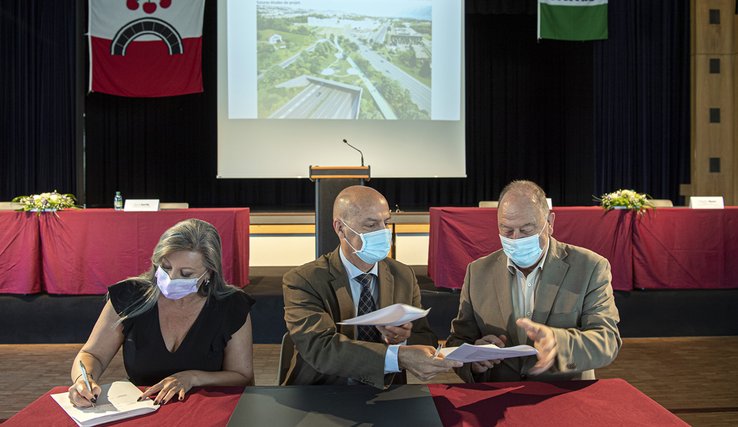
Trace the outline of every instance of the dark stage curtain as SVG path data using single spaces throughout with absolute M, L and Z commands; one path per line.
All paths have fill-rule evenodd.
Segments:
M 77 68 L 75 61 L 75 0 L 1 0 L 0 5 L 0 200 L 9 200 L 17 195 L 56 190 L 64 193 L 76 191 L 75 94 L 75 75 Z
M 631 0 L 610 3 L 610 41 L 589 43 L 535 41 L 535 2 L 530 0 L 467 0 L 466 23 L 467 179 L 374 179 L 369 184 L 385 193 L 393 209 L 412 210 L 444 205 L 476 205 L 478 201 L 496 199 L 502 186 L 512 179 L 527 178 L 541 183 L 557 205 L 590 205 L 592 195 L 628 185 L 658 197 L 674 197 L 679 183 L 688 181 L 689 149 L 688 45 L 688 1 Z M 203 72 L 205 93 L 164 99 L 127 99 L 98 94 L 86 95 L 86 192 L 88 206 L 111 206 L 114 192 L 120 190 L 126 198 L 158 197 L 163 201 L 187 201 L 193 206 L 249 206 L 257 210 L 311 210 L 314 202 L 313 184 L 307 180 L 216 180 L 216 1 L 207 1 L 203 37 Z M 86 0 L 45 2 L 42 8 L 30 0 L 4 1 L 0 18 L 0 47 L 3 95 L 2 128 L 0 200 L 18 194 L 55 188 L 74 192 L 74 73 L 84 73 L 87 64 L 73 64 L 74 4 L 86 11 Z
M 679 198 L 679 183 L 690 183 L 690 13 L 688 0 L 623 0 L 609 2 L 609 41 L 594 43 L 594 90 L 596 194 L 613 191 L 619 188 L 632 188 L 659 198 L 670 199 L 677 202 Z
M 385 194 L 392 207 L 411 210 L 443 205 L 476 205 L 478 201 L 495 198 L 504 184 L 515 178 L 528 178 L 540 182 L 558 204 L 590 204 L 593 184 L 591 44 L 535 41 L 535 15 L 525 14 L 503 15 L 488 13 L 466 15 L 467 49 L 467 178 L 449 179 L 374 179 L 369 184 Z M 216 180 L 216 135 L 215 2 L 207 2 L 204 29 L 204 93 L 167 99 L 128 99 L 92 94 L 87 98 L 87 173 L 88 201 L 90 205 L 110 206 L 113 191 L 120 190 L 127 197 L 157 197 L 167 201 L 188 201 L 194 206 L 249 206 L 257 210 L 312 209 L 314 201 L 313 185 L 307 180 Z

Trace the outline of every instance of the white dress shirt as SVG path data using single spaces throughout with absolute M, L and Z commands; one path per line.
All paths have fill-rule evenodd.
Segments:
M 530 319 L 534 310 L 535 296 L 545 262 L 548 250 L 548 244 L 540 259 L 530 273 L 526 277 L 522 272 L 508 257 L 507 262 L 507 267 L 510 273 L 514 275 L 516 279 L 514 287 L 511 293 L 513 301 L 513 313 L 516 319 L 524 317 Z M 527 335 L 523 328 L 517 327 L 518 343 L 525 344 L 527 340 Z
M 351 263 L 343 254 L 343 249 L 339 249 L 340 258 L 348 275 L 349 282 L 351 289 L 354 306 L 354 313 L 358 313 L 358 304 L 361 292 L 362 285 L 354 278 L 360 274 L 369 273 L 374 274 L 376 279 L 372 281 L 371 288 L 371 294 L 378 309 L 379 307 L 378 264 L 375 263 L 371 269 L 366 272 L 362 271 Z M 391 373 L 400 372 L 398 358 L 399 344 L 389 345 L 385 354 L 384 373 Z

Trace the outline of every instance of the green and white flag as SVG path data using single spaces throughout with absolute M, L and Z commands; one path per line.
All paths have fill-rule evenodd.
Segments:
M 608 0 L 538 0 L 538 39 L 545 39 L 568 40 L 578 41 L 608 39 Z

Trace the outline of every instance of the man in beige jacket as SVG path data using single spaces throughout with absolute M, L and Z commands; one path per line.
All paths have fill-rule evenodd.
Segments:
M 619 316 L 614 302 L 609 261 L 587 249 L 559 242 L 553 238 L 554 213 L 549 211 L 544 191 L 531 181 L 513 181 L 499 194 L 498 227 L 503 248 L 468 265 L 461 294 L 459 312 L 452 322 L 452 330 L 446 346 L 458 346 L 462 344 L 495 344 L 500 347 L 526 344 L 533 345 L 539 353 L 535 356 L 469 363 L 456 370 L 465 382 L 506 381 L 519 381 L 529 378 L 539 380 L 594 379 L 594 369 L 608 365 L 615 359 L 621 344 L 618 328 Z
M 425 380 L 462 364 L 435 356 L 436 339 L 425 317 L 398 327 L 358 327 L 336 324 L 357 315 L 369 305 L 376 310 L 399 302 L 421 308 L 420 290 L 412 268 L 386 257 L 390 249 L 391 233 L 387 228 L 390 217 L 387 201 L 380 193 L 370 187 L 354 186 L 343 190 L 336 198 L 333 211 L 333 227 L 340 240 L 340 246 L 332 252 L 286 273 L 283 278 L 283 290 L 286 326 L 296 350 L 283 384 L 342 384 L 365 383 L 381 389 L 402 378 L 401 372 L 406 369 L 421 379 Z

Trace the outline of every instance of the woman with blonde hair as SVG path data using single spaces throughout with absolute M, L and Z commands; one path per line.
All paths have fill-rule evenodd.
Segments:
M 127 375 L 134 384 L 149 387 L 141 394 L 141 399 L 153 396 L 156 404 L 164 404 L 174 399 L 183 400 L 187 392 L 194 386 L 244 386 L 253 384 L 252 341 L 250 311 L 253 300 L 243 291 L 226 283 L 222 273 L 221 239 L 214 226 L 198 219 L 188 219 L 177 224 L 164 232 L 153 252 L 151 268 L 147 272 L 109 287 L 108 299 L 88 339 L 74 360 L 71 372 L 72 385 L 69 389 L 69 397 L 74 406 L 85 407 L 93 405 L 101 391 L 97 381 L 121 346 Z M 86 367 L 91 390 L 85 384 L 79 362 Z

